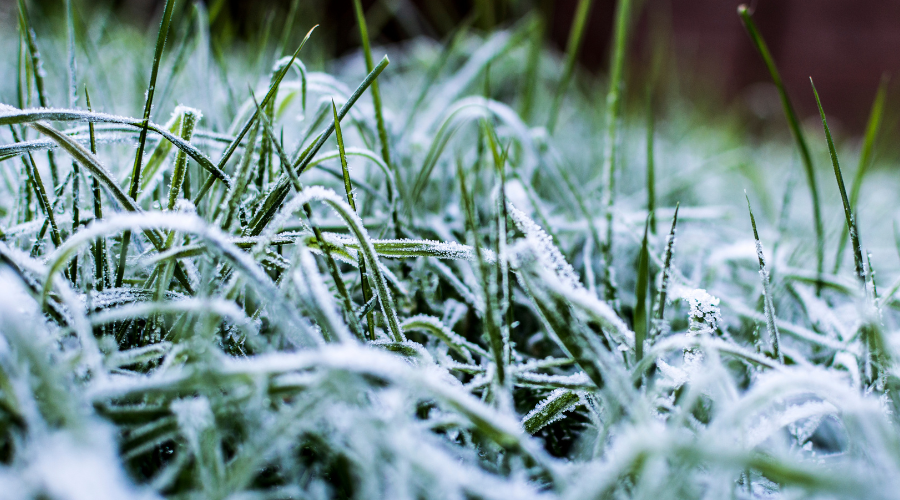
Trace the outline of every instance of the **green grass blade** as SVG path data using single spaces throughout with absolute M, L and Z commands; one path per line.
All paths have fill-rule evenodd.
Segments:
M 649 255 L 648 234 L 650 222 L 650 217 L 648 216 L 645 226 L 641 249 L 639 256 L 636 285 L 635 293 L 636 301 L 634 311 L 635 361 L 638 362 L 643 358 L 644 350 L 644 341 L 649 337 L 649 310 L 647 302 L 650 282 L 649 275 Z
M 338 119 L 342 120 L 359 98 L 372 83 L 376 80 L 378 76 L 390 62 L 386 54 L 378 65 L 370 72 L 349 98 L 338 113 Z M 334 120 L 325 131 L 320 134 L 316 142 L 296 160 L 292 166 L 298 174 L 302 174 L 307 168 L 312 160 L 333 132 L 335 128 Z
M 342 130 L 335 103 L 332 99 L 332 104 L 333 118 L 335 126 L 335 133 L 339 151 L 344 185 L 348 203 L 355 212 L 359 213 L 354 196 L 347 162 Z M 372 296 L 371 288 L 368 282 L 364 258 L 360 254 L 358 260 L 360 279 L 364 303 L 368 303 Z M 369 331 L 369 337 L 374 340 L 375 336 L 374 327 L 374 315 L 370 312 L 366 315 Z M 356 0 L 357 8 L 361 8 L 358 3 L 358 0 Z
M 781 344 L 780 333 L 778 329 L 775 316 L 773 298 L 770 283 L 769 273 L 766 266 L 762 245 L 760 241 L 755 220 L 750 203 L 749 198 L 745 192 L 752 227 L 756 246 L 756 250 L 759 266 L 759 272 L 763 288 L 764 311 L 766 320 L 766 325 L 768 336 L 772 346 L 774 356 L 780 363 L 784 364 L 784 357 L 781 351 Z
M 106 244 L 105 238 L 99 238 L 93 248 L 95 276 L 94 277 L 94 285 L 97 290 L 102 290 L 110 285 L 110 278 L 108 268 Z M 94 221 L 99 221 L 103 219 L 101 192 L 100 184 L 95 175 L 91 173 Z M 96 141 L 94 123 L 89 121 L 90 149 L 91 153 L 97 155 Z M 85 100 L 88 111 L 92 110 L 90 95 L 86 86 L 85 88 Z
M 755 47 L 762 58 L 779 93 L 781 103 L 804 166 L 811 197 L 813 208 L 816 242 L 817 274 L 822 275 L 824 268 L 825 237 L 814 167 L 811 155 L 798 118 L 789 97 L 771 53 L 753 21 L 749 8 L 745 5 L 740 5 L 738 9 L 738 13 Z M 821 289 L 820 282 L 815 286 L 818 294 Z
M 465 216 L 467 231 L 471 236 L 473 248 L 474 247 L 483 288 L 485 307 L 485 312 L 483 316 L 484 325 L 490 345 L 496 369 L 495 376 L 499 387 L 505 387 L 507 380 L 506 374 L 505 349 L 502 333 L 500 327 L 500 320 L 495 302 L 496 293 L 492 293 L 491 280 L 491 272 L 484 256 L 484 252 L 480 244 L 475 216 L 475 206 L 468 190 L 465 172 L 460 160 L 457 160 L 457 177 L 460 184 L 461 194 L 461 202 Z
M 652 87 L 648 85 L 647 98 L 647 113 L 646 144 L 647 172 L 646 176 L 647 190 L 647 205 L 649 216 L 649 225 L 651 234 L 656 235 L 656 219 L 655 210 L 656 204 L 655 181 L 655 117 L 654 112 Z
M 674 248 L 676 240 L 676 229 L 678 218 L 678 211 L 681 203 L 676 203 L 672 224 L 666 243 L 660 288 L 659 287 L 656 303 L 657 310 L 655 319 L 657 323 L 662 323 L 664 319 L 665 308 L 667 299 L 668 285 L 670 280 L 671 274 L 672 261 L 674 253 Z M 661 325 L 653 329 L 653 334 L 657 333 Z
M 617 305 L 617 293 L 613 270 L 613 253 L 614 217 L 616 166 L 618 152 L 619 124 L 622 105 L 621 105 L 624 77 L 625 55 L 628 39 L 628 33 L 631 20 L 631 0 L 618 0 L 617 4 L 613 46 L 609 75 L 609 87 L 606 99 L 606 130 L 602 174 L 606 183 L 602 199 L 607 225 L 606 239 L 601 246 L 604 263 L 604 298 Z
M 371 91 L 375 113 L 376 122 L 381 148 L 382 158 L 387 165 L 393 168 L 392 166 L 388 136 L 384 120 L 381 96 L 378 81 L 374 79 L 371 85 Z M 359 31 L 366 64 L 366 68 L 368 72 L 373 72 L 374 65 L 366 21 L 360 0 L 354 0 L 354 10 Z
M 547 126 L 548 131 L 552 135 L 555 130 L 562 101 L 569 85 L 580 50 L 585 29 L 593 1 L 594 0 L 579 0 L 578 4 L 569 34 L 566 50 L 566 59 L 562 75 L 553 99 Z
M 865 274 L 863 257 L 859 241 L 858 233 L 851 206 L 846 191 L 837 155 L 833 141 L 819 96 L 811 77 L 810 80 L 812 88 L 820 114 L 827 142 L 836 180 L 840 191 L 847 227 L 850 235 L 851 243 L 854 254 L 855 269 L 857 277 L 861 282 L 864 288 L 866 279 Z
M 37 43 L 37 37 L 31 25 L 27 9 L 25 4 L 25 0 L 18 0 L 18 14 L 19 28 L 25 39 L 31 60 L 32 70 L 31 75 L 34 81 L 35 87 L 38 97 L 40 106 L 46 108 L 51 106 L 46 92 L 44 79 L 45 73 L 39 49 Z M 54 190 L 59 181 L 59 175 L 54 153 L 48 150 L 48 159 L 52 183 Z
M 238 147 L 244 137 L 250 130 L 253 124 L 256 120 L 261 109 L 265 109 L 270 100 L 274 99 L 278 88 L 282 80 L 289 70 L 313 32 L 319 26 L 315 24 L 307 33 L 301 43 L 292 56 L 289 63 L 285 65 L 274 77 L 266 94 L 260 104 L 261 108 L 258 109 L 245 123 L 238 134 L 226 149 L 217 165 L 218 169 L 223 169 L 225 165 Z M 197 207 L 202 199 L 209 190 L 215 180 L 210 177 L 206 181 L 193 201 L 194 205 Z
M 145 104 L 139 141 L 132 170 L 129 196 L 136 201 L 139 193 L 144 149 L 145 147 L 156 84 L 159 66 L 168 34 L 168 30 L 176 0 L 166 0 L 165 6 L 156 43 L 149 84 Z M 116 272 L 115 287 L 121 287 L 123 282 L 126 262 L 131 236 L 131 231 L 125 231 L 123 234 L 118 266 Z
M 167 209 L 170 211 L 174 210 L 178 197 L 180 191 L 181 191 L 188 165 L 187 156 L 181 149 L 176 155 L 175 163 L 167 199 Z M 199 111 L 191 109 L 186 109 L 183 114 L 181 120 L 181 125 L 180 136 L 185 142 L 190 142 L 197 122 L 202 116 Z

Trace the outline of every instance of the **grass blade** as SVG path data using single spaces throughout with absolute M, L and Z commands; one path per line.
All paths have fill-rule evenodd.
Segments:
M 350 178 L 345 149 L 340 121 L 334 101 L 332 99 L 332 108 L 336 139 L 338 146 L 342 170 L 344 185 L 348 203 L 355 212 L 359 213 L 356 203 Z M 368 281 L 364 259 L 360 253 L 358 260 L 360 279 L 364 303 L 368 303 L 372 296 L 371 288 Z M 375 340 L 374 323 L 374 316 L 372 312 L 368 312 L 366 315 L 369 332 L 369 336 L 371 340 Z M 361 8 L 359 5 L 357 0 L 357 8 Z M 373 93 L 375 88 L 373 85 Z
M 883 113 L 889 78 L 885 75 L 882 79 L 873 102 L 866 129 L 864 141 L 860 154 L 859 163 L 853 181 L 849 198 L 850 206 L 856 209 L 859 194 L 864 177 L 871 163 L 871 159 L 874 142 L 881 128 Z M 836 274 L 840 266 L 849 233 L 848 228 L 844 225 L 841 232 L 833 273 Z
M 656 303 L 657 310 L 655 319 L 657 323 L 662 323 L 664 319 L 665 308 L 667 299 L 668 285 L 670 280 L 672 261 L 676 239 L 676 229 L 678 218 L 678 212 L 680 203 L 676 203 L 672 224 L 666 243 L 664 258 L 664 263 L 662 271 L 661 282 Z M 660 325 L 653 330 L 654 335 L 659 332 Z
M 146 98 L 138 147 L 135 156 L 131 177 L 131 183 L 129 195 L 132 199 L 137 200 L 139 192 L 143 158 L 149 123 L 159 66 L 168 34 L 168 30 L 176 0 L 166 0 L 164 10 L 156 43 L 149 84 Z M 118 266 L 116 272 L 115 286 L 121 288 L 124 276 L 126 260 L 131 237 L 131 231 L 125 231 L 123 235 Z
M 291 67 L 313 32 L 319 26 L 315 24 L 307 33 L 301 43 L 292 56 L 289 62 L 275 75 L 265 96 L 260 104 L 260 108 L 249 118 L 235 138 L 226 149 L 217 165 L 218 170 L 223 169 L 225 165 L 238 147 L 244 137 L 250 130 L 252 126 L 259 114 L 261 109 L 265 109 L 271 100 L 275 98 L 280 83 Z M 193 202 L 195 206 L 199 206 L 199 203 L 211 187 L 215 179 L 210 176 L 204 184 L 195 198 Z
M 753 43 L 763 60 L 778 91 L 783 109 L 793 136 L 798 148 L 805 171 L 812 201 L 815 227 L 816 243 L 817 273 L 821 275 L 824 269 L 824 250 L 825 242 L 824 229 L 814 167 L 809 149 L 801 128 L 800 123 L 777 68 L 770 52 L 766 44 L 752 19 L 752 13 L 746 5 L 740 5 L 738 9 L 738 13 Z M 821 283 L 816 283 L 817 295 L 821 289 Z
M 780 347 L 781 344 L 780 335 L 776 322 L 772 294 L 770 284 L 769 274 L 766 265 L 762 246 L 759 237 L 755 220 L 750 203 L 749 198 L 745 192 L 756 246 L 756 250 L 759 266 L 759 272 L 763 288 L 763 294 L 767 333 L 772 346 L 774 356 L 780 363 L 784 364 L 784 357 Z
M 373 79 L 371 86 L 371 91 L 375 113 L 376 122 L 381 148 L 381 152 L 383 160 L 389 167 L 393 168 L 392 166 L 388 136 L 384 120 L 381 97 L 378 81 Z M 374 65 L 366 21 L 360 0 L 354 0 L 354 10 L 360 34 L 361 41 L 366 64 L 366 70 L 371 73 L 374 69 Z
M 643 358 L 644 348 L 644 340 L 648 338 L 649 334 L 649 318 L 647 301 L 649 294 L 649 260 L 648 233 L 650 222 L 650 216 L 648 216 L 645 226 L 641 249 L 639 256 L 636 286 L 635 293 L 636 301 L 634 312 L 635 356 L 635 361 L 638 362 Z
M 604 260 L 604 298 L 617 305 L 617 294 L 613 268 L 613 253 L 614 217 L 616 165 L 619 138 L 618 131 L 621 109 L 621 99 L 624 76 L 625 53 L 628 40 L 628 32 L 631 14 L 631 0 L 618 0 L 617 5 L 613 48 L 609 80 L 609 87 L 606 99 L 606 138 L 602 174 L 606 183 L 602 203 L 605 211 L 607 226 L 606 240 L 601 247 Z
M 594 0 L 579 0 L 578 4 L 569 34 L 566 50 L 566 59 L 564 69 L 551 106 L 550 113 L 547 125 L 547 129 L 551 135 L 555 130 L 562 101 L 570 82 L 579 53 L 585 29 L 593 1 Z
M 811 84 L 823 125 L 836 180 L 840 191 L 847 227 L 850 235 L 851 243 L 854 254 L 855 269 L 857 277 L 861 282 L 864 289 L 866 279 L 862 254 L 855 220 L 854 220 L 852 208 L 848 199 L 838 159 L 832 137 L 829 130 L 823 108 L 819 96 L 811 77 L 810 79 Z

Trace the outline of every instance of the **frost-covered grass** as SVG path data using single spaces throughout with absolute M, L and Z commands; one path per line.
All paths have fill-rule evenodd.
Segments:
M 166 43 L 111 24 L 20 19 L 20 30 L 3 29 L 0 123 L 0 498 L 605 498 L 895 498 L 900 488 L 900 374 L 897 370 L 898 284 L 883 279 L 898 270 L 890 229 L 898 178 L 886 169 L 855 175 L 848 199 L 836 159 L 857 160 L 854 148 L 836 148 L 820 129 L 792 129 L 811 151 L 798 162 L 787 128 L 783 140 L 761 143 L 745 138 L 735 120 L 703 113 L 659 82 L 655 112 L 645 111 L 646 82 L 627 76 L 628 0 L 618 16 L 611 86 L 572 72 L 574 57 L 559 57 L 541 50 L 537 18 L 488 34 L 465 30 L 444 44 L 419 39 L 397 47 L 371 47 L 346 59 L 321 62 L 314 31 L 293 59 L 251 47 L 217 47 L 201 6 L 161 24 Z M 858 169 L 868 170 L 878 127 L 874 119 Z M 800 164 L 811 167 L 819 203 L 813 209 Z

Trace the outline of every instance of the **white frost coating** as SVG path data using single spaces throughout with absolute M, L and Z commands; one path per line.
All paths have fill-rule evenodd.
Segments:
M 469 362 L 473 362 L 469 351 L 477 353 L 484 357 L 490 357 L 490 354 L 479 346 L 475 345 L 457 334 L 447 327 L 437 318 L 420 314 L 406 319 L 400 324 L 404 331 L 413 330 L 424 330 L 436 335 L 442 341 L 461 355 Z
M 362 221 L 352 208 L 339 196 L 334 191 L 318 186 L 313 186 L 304 189 L 283 206 L 270 225 L 271 232 L 282 226 L 292 215 L 298 209 L 311 201 L 316 200 L 326 203 L 341 217 L 360 243 L 365 261 L 376 290 L 379 296 L 379 307 L 387 320 L 391 335 L 395 341 L 401 342 L 405 340 L 396 313 L 396 308 L 379 263 L 376 252 Z
M 518 229 L 523 232 L 534 248 L 540 263 L 555 272 L 563 284 L 574 289 L 584 289 L 573 268 L 565 259 L 553 243 L 552 239 L 542 228 L 508 201 L 507 206 L 509 214 Z
M 325 327 L 340 342 L 352 342 L 352 337 L 343 320 L 339 315 L 337 307 L 320 274 L 310 251 L 305 246 L 300 246 L 298 250 L 300 254 L 299 258 L 300 264 L 294 274 L 295 282 L 307 301 L 316 308 L 325 324 L 320 326 Z
M 200 432 L 216 424 L 211 408 L 209 400 L 205 397 L 195 397 L 197 398 L 181 399 L 174 401 L 170 404 L 170 409 L 175 416 L 182 433 L 195 448 L 198 447 Z
M 792 405 L 783 410 L 772 415 L 762 415 L 755 425 L 746 430 L 747 440 L 743 445 L 749 448 L 754 448 L 773 436 L 778 430 L 790 424 L 806 419 L 836 414 L 838 410 L 835 406 L 827 402 L 814 401 L 802 404 Z
M 555 390 L 546 398 L 539 403 L 527 414 L 522 419 L 523 427 L 529 422 L 537 421 L 537 427 L 533 427 L 531 431 L 535 432 L 541 428 L 563 418 L 565 412 L 569 411 L 581 403 L 579 398 L 574 398 L 573 402 L 561 408 L 553 408 L 552 405 L 561 398 L 570 396 L 571 391 L 561 388 Z
M 689 320 L 689 331 L 691 335 L 713 334 L 721 320 L 721 313 L 719 307 L 720 299 L 709 294 L 703 289 L 695 289 L 679 288 L 680 297 L 688 301 L 690 307 Z
M 474 250 L 471 246 L 452 241 L 446 242 L 424 239 L 371 239 L 376 252 L 381 256 L 398 258 L 424 256 L 442 259 L 475 261 L 476 257 Z M 329 233 L 324 233 L 325 239 L 330 243 L 335 243 L 351 249 L 359 250 L 358 240 L 348 236 Z M 483 256 L 488 263 L 493 263 L 496 259 L 494 252 L 483 248 Z
M 580 390 L 593 390 L 597 387 L 584 372 L 580 372 L 570 375 L 553 375 L 529 372 L 520 372 L 514 374 L 517 381 L 546 386 Z
M 526 250 L 538 260 L 537 272 L 542 276 L 544 285 L 554 290 L 585 311 L 604 326 L 610 329 L 618 336 L 617 340 L 630 348 L 634 348 L 634 334 L 609 305 L 599 299 L 584 288 L 571 265 L 567 262 L 545 231 L 525 214 L 508 202 L 507 203 L 509 214 L 518 229 L 526 235 L 524 243 Z M 518 255 L 522 250 L 522 243 L 518 243 L 509 249 L 512 267 L 518 267 Z
M 39 450 L 36 456 L 32 457 L 29 466 L 23 474 L 25 480 L 38 487 L 30 494 L 22 490 L 20 498 L 40 496 L 41 490 L 51 498 L 63 500 L 91 500 L 154 499 L 159 497 L 148 491 L 141 491 L 134 487 L 127 478 L 114 451 L 116 447 L 111 437 L 104 432 L 96 430 L 81 440 L 70 434 L 60 432 L 52 434 L 33 445 L 32 450 Z M 0 495 L 11 494 L 11 490 Z

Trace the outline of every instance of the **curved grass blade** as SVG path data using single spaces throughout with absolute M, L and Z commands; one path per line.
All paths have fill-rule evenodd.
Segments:
M 88 169 L 94 177 L 100 181 L 109 191 L 118 203 L 122 205 L 129 212 L 142 212 L 141 208 L 121 189 L 113 177 L 102 165 L 96 157 L 73 139 L 41 121 L 28 124 L 58 144 L 64 149 L 77 161 Z M 164 242 L 161 234 L 157 230 L 147 229 L 144 233 L 157 250 L 162 250 Z M 181 266 L 175 266 L 175 276 L 190 294 L 193 289 Z
M 745 5 L 739 5 L 738 13 L 753 43 L 763 60 L 778 91 L 783 109 L 793 136 L 798 148 L 805 171 L 812 201 L 813 209 L 816 239 L 817 274 L 822 275 L 824 268 L 824 252 L 825 242 L 824 229 L 814 167 L 811 155 L 801 128 L 800 123 L 771 54 L 766 44 L 753 21 L 750 9 Z M 821 290 L 821 284 L 817 282 L 816 287 L 817 295 Z
M 143 128 L 142 121 L 126 117 L 80 110 L 56 109 L 35 109 L 21 110 L 5 104 L 0 104 L 0 125 L 25 124 L 41 121 L 82 121 L 90 123 L 98 122 L 122 124 L 137 128 Z M 200 165 L 212 174 L 213 180 L 218 179 L 229 187 L 231 182 L 228 176 L 212 163 L 210 159 L 198 149 L 170 132 L 163 126 L 148 122 L 147 129 L 158 134 L 186 153 Z
M 562 418 L 562 414 L 571 409 L 579 403 L 580 397 L 575 392 L 564 389 L 557 389 L 551 393 L 548 397 L 539 403 L 536 407 L 523 417 L 522 421 L 522 425 L 526 432 L 530 434 L 534 434 L 542 428 Z

